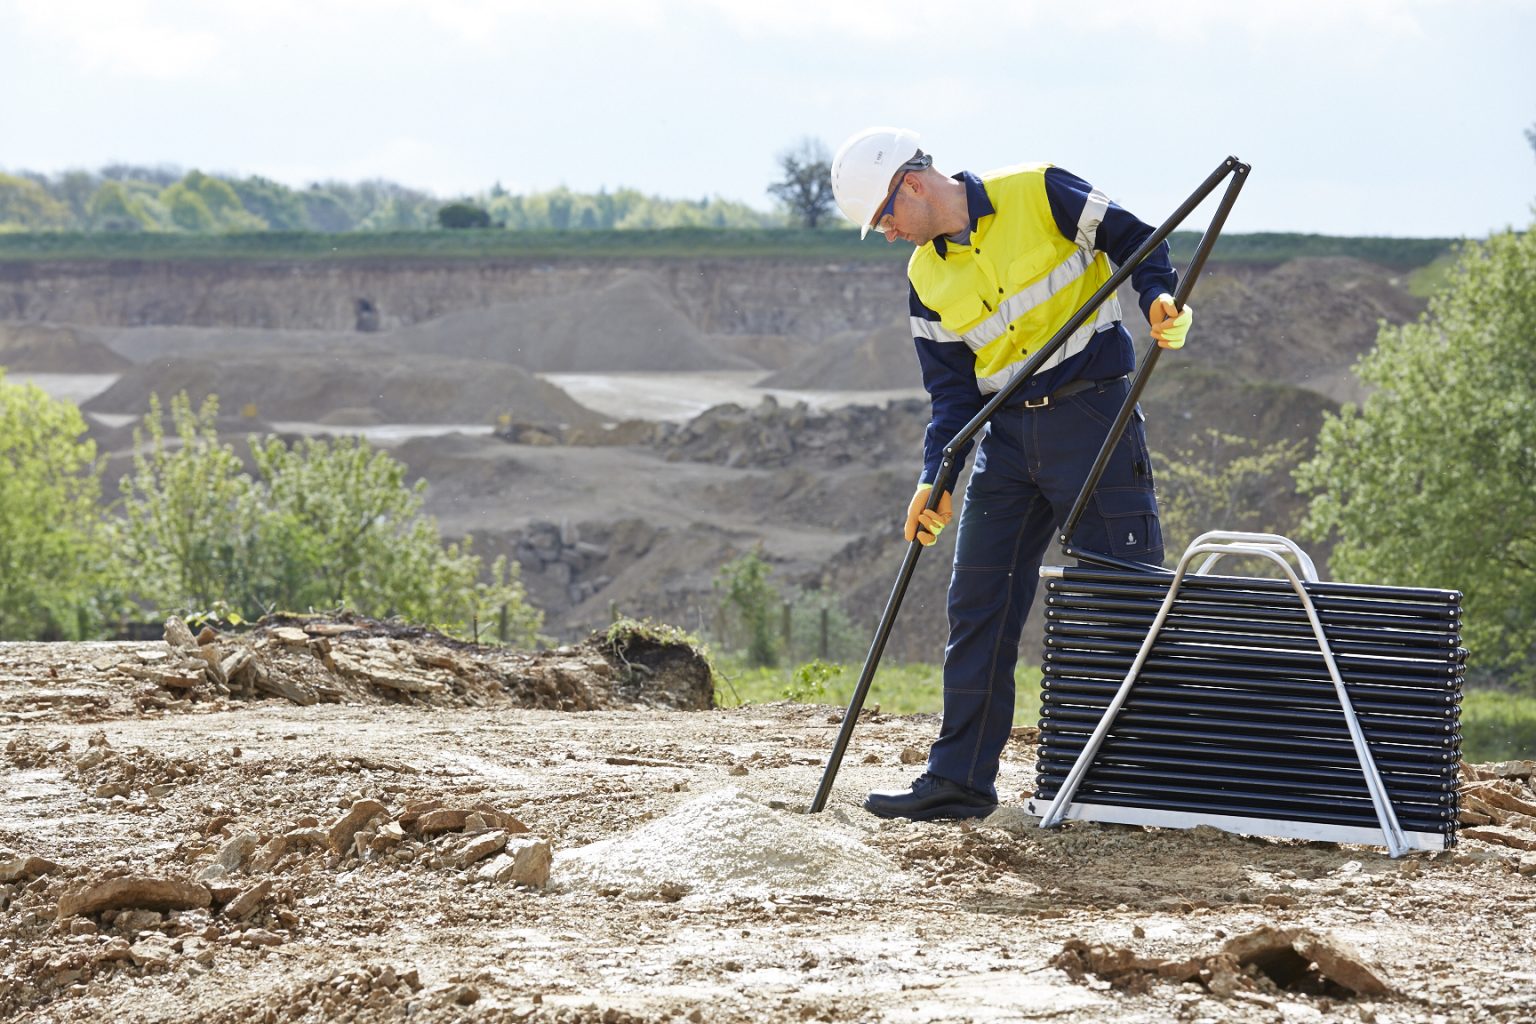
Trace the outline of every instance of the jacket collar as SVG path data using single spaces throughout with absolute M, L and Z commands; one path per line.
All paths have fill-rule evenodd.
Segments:
M 995 209 L 982 181 L 977 175 L 968 171 L 963 171 L 951 177 L 963 184 L 966 189 L 969 223 L 969 231 L 974 235 L 981 218 L 995 213 Z M 944 235 L 933 238 L 932 244 L 938 256 L 947 259 L 948 240 Z

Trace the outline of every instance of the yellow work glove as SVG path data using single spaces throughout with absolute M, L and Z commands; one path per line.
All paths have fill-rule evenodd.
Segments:
M 939 535 L 952 518 L 952 506 L 951 493 L 947 491 L 943 493 L 935 510 L 925 509 L 933 484 L 919 484 L 909 504 L 904 529 L 904 537 L 909 542 L 915 539 L 925 546 L 933 546 Z
M 1150 305 L 1149 316 L 1152 336 L 1163 349 L 1181 349 L 1185 341 L 1187 331 L 1192 320 L 1192 307 L 1186 305 L 1181 312 L 1177 310 L 1173 297 L 1167 293 L 1163 293 Z

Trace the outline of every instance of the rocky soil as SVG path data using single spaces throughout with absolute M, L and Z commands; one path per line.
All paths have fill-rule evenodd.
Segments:
M 512 655 L 374 621 L 286 620 L 238 634 L 168 625 L 165 642 L 0 645 L 0 740 L 5 767 L 0 833 L 0 1018 L 50 1022 L 445 1021 L 530 1022 L 1068 1021 L 1072 1022 L 1531 1021 L 1536 1000 L 1536 803 L 1530 762 L 1464 767 L 1467 827 L 1454 850 L 1389 859 L 1379 848 L 1080 823 L 1045 832 L 1021 809 L 1032 780 L 1032 730 L 1018 729 L 1005 759 L 1000 810 L 969 824 L 880 822 L 857 808 L 867 787 L 900 784 L 917 771 L 936 721 L 865 712 L 825 813 L 805 815 L 841 715 L 836 708 L 784 704 L 713 710 L 697 654 L 666 636 L 624 632 L 536 655 Z

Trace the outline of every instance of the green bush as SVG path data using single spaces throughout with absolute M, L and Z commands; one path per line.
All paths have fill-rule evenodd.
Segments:
M 1386 584 L 1457 589 L 1465 593 L 1465 633 L 1476 673 L 1536 684 L 1536 390 L 1536 231 L 1503 234 L 1464 247 L 1446 285 L 1418 322 L 1380 329 L 1376 347 L 1357 367 L 1358 376 L 1375 390 L 1360 409 L 1350 405 L 1324 421 L 1315 456 L 1296 470 L 1297 483 L 1312 496 L 1306 527 L 1314 537 L 1338 537 L 1329 563 L 1337 578 Z
M 94 443 L 85 437 L 86 424 L 73 404 L 51 399 L 35 385 L 9 384 L 0 368 L 0 639 L 19 640 L 77 638 L 91 635 L 104 615 L 100 600 L 106 584 L 99 509 L 100 475 Z
M 535 645 L 543 616 L 527 603 L 516 564 L 500 558 L 486 571 L 468 541 L 444 546 L 434 520 L 422 514 L 424 481 L 407 487 L 403 464 L 359 439 L 303 440 L 293 446 L 276 438 L 248 439 L 256 476 L 247 473 L 233 447 L 219 439 L 216 428 L 217 400 L 210 397 L 195 413 L 185 393 L 170 403 L 176 443 L 168 443 L 158 397 L 137 431 L 134 472 L 122 481 L 122 516 L 112 524 L 119 571 L 134 598 L 160 612 L 197 612 L 221 605 L 247 619 L 273 611 L 345 607 L 367 615 L 401 617 L 463 635 L 490 636 L 492 623 L 503 640 L 523 646 Z

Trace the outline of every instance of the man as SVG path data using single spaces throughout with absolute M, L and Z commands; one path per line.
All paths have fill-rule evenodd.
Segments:
M 862 130 L 842 144 L 831 165 L 832 184 L 839 207 L 854 223 L 916 246 L 908 265 L 910 322 L 932 413 L 924 444 L 924 466 L 905 518 L 904 537 L 931 546 L 952 517 L 952 495 L 945 492 L 934 511 L 925 509 L 947 443 L 1109 277 L 1154 231 L 1080 178 L 1050 165 L 1021 165 L 983 174 L 942 175 L 911 130 L 881 127 Z M 1022 627 L 1035 592 L 1042 556 L 1073 505 L 1128 390 L 1136 356 L 1117 301 L 1112 297 L 995 413 L 982 437 L 962 509 L 948 599 L 949 641 L 945 651 L 943 721 L 923 775 L 905 790 L 871 792 L 863 806 L 878 816 L 919 820 L 982 817 L 995 810 L 998 763 L 1012 726 L 1015 666 Z M 1130 421 L 1073 536 L 1075 546 L 1135 561 L 1160 564 L 1163 552 L 1150 458 L 1140 415 Z M 1192 315 L 1172 302 L 1177 280 L 1164 243 L 1130 277 L 1155 338 L 1162 347 L 1181 347 Z

